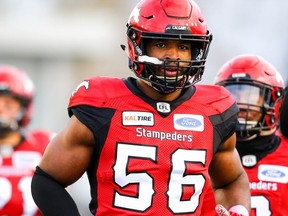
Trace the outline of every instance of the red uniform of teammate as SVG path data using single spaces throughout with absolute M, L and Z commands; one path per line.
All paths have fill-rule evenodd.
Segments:
M 33 93 L 33 85 L 30 79 L 21 71 L 11 66 L 5 66 L 1 65 L 0 68 L 0 215 L 19 216 L 19 215 L 32 216 L 41 215 L 31 196 L 31 180 L 36 166 L 39 163 L 45 148 L 51 137 L 51 133 L 43 130 L 39 130 L 30 132 L 26 131 L 25 128 L 29 122 L 30 118 Z
M 237 149 L 241 158 L 242 163 L 249 178 L 251 195 L 251 216 L 281 216 L 288 215 L 288 201 L 286 197 L 288 190 L 288 139 L 281 135 L 278 129 L 279 109 L 282 102 L 284 83 L 282 77 L 272 65 L 261 57 L 253 55 L 240 55 L 227 62 L 218 72 L 215 80 L 216 84 L 221 85 L 228 89 L 234 96 L 240 109 L 238 117 L 239 123 L 237 129 Z M 205 203 L 212 203 L 211 208 L 211 212 L 213 212 L 213 199 L 211 200 L 211 190 Z M 205 210 L 209 210 L 208 206 Z
M 3 149 L 0 143 L 0 147 L 1 151 L 0 156 L 0 215 L 4 215 L 15 216 L 23 215 L 28 216 L 41 215 L 37 207 L 32 198 L 30 189 L 31 181 L 35 168 L 38 164 L 51 137 L 51 133 L 44 131 L 40 130 L 38 131 L 34 131 L 28 134 L 23 137 L 23 141 L 18 146 L 14 148 L 13 152 L 9 152 L 8 148 Z
M 285 89 L 285 92 L 281 108 L 280 113 L 280 128 L 281 132 L 284 136 L 288 137 L 288 123 L 287 125 L 288 119 L 288 84 Z

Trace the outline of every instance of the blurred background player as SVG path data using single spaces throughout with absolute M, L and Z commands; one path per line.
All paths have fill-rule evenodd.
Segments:
M 41 215 L 31 196 L 31 180 L 36 166 L 39 162 L 46 146 L 50 140 L 52 133 L 42 130 L 29 131 L 27 128 L 31 117 L 34 92 L 34 86 L 31 80 L 26 73 L 13 66 L 7 65 L 0 65 L 0 215 L 15 216 L 25 215 L 26 216 L 35 216 Z
M 235 133 L 238 109 L 236 103 L 227 90 L 220 86 L 193 85 L 202 79 L 209 46 L 212 39 L 198 5 L 192 0 L 144 0 L 139 2 L 130 15 L 127 26 L 128 54 L 131 68 L 137 78 L 94 77 L 83 81 L 71 95 L 68 111 L 71 118 L 68 125 L 54 138 L 47 148 L 39 166 L 36 170 L 32 182 L 32 195 L 44 215 L 79 215 L 76 204 L 64 188 L 75 182 L 87 171 L 91 194 L 90 210 L 93 215 L 155 215 L 159 216 L 178 215 L 201 215 L 203 196 L 209 184 L 206 179 L 211 176 L 217 199 L 226 209 L 248 216 L 250 204 L 249 182 L 236 150 L 236 137 Z
M 288 137 L 288 82 L 287 80 L 286 87 L 284 97 L 281 108 L 280 115 L 280 129 L 283 135 L 287 137 Z
M 242 163 L 249 178 L 251 195 L 251 216 L 280 216 L 288 215 L 288 201 L 286 197 L 288 190 L 288 140 L 278 132 L 279 114 L 279 108 L 282 102 L 284 90 L 284 83 L 282 78 L 274 66 L 260 56 L 254 55 L 240 55 L 233 58 L 223 65 L 218 72 L 215 79 L 215 84 L 223 86 L 228 89 L 236 100 L 240 111 L 238 115 L 238 124 L 236 132 L 237 136 L 237 143 L 236 147 L 239 153 Z M 214 204 L 210 204 L 212 213 Z M 207 203 L 212 202 L 207 199 Z M 211 198 L 212 193 L 208 195 Z

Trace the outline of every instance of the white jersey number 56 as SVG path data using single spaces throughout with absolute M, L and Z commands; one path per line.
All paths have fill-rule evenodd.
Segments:
M 114 203 L 115 206 L 137 211 L 146 211 L 152 204 L 153 196 L 155 193 L 153 176 L 146 172 L 131 173 L 127 174 L 129 159 L 130 157 L 147 160 L 157 161 L 157 147 L 153 146 L 135 145 L 120 143 L 118 143 L 117 148 L 116 162 L 113 168 L 115 175 L 115 181 L 120 187 L 124 187 L 130 184 L 138 184 L 138 196 L 136 197 L 124 195 L 116 192 Z M 202 150 L 194 150 L 178 149 L 172 154 L 171 159 L 172 169 L 170 175 L 169 182 L 167 186 L 168 204 L 169 207 L 174 214 L 183 213 L 194 212 L 199 204 L 199 197 L 202 193 L 205 182 L 205 178 L 201 174 L 187 175 L 185 174 L 186 168 L 186 162 L 191 164 L 195 163 L 199 164 L 200 163 L 205 164 L 206 151 Z M 193 196 L 188 200 L 181 200 L 183 185 L 193 185 L 195 189 Z

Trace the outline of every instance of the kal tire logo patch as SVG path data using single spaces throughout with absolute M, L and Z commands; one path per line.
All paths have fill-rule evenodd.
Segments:
M 122 114 L 122 124 L 125 126 L 153 126 L 154 124 L 154 117 L 153 113 L 147 112 L 126 111 L 125 111 Z

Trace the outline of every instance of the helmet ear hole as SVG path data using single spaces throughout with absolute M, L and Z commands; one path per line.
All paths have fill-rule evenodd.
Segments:
M 139 76 L 142 72 L 144 68 L 144 66 L 140 64 L 136 63 L 138 62 L 132 62 L 131 60 L 131 65 L 130 69 L 134 71 L 137 76 Z
M 271 126 L 271 125 L 275 124 L 275 116 L 267 116 L 266 118 L 266 122 L 267 126 Z
M 138 36 L 136 32 L 131 28 L 129 28 L 127 33 L 128 37 L 132 40 L 136 40 Z
M 282 98 L 283 92 L 282 93 L 281 89 L 278 88 L 274 88 L 272 91 L 272 98 L 273 102 L 277 101 L 277 98 L 278 100 L 281 96 Z
M 139 70 L 139 64 L 138 64 L 134 62 L 132 65 L 132 69 L 136 71 Z

